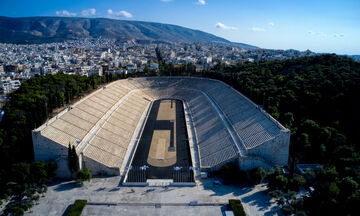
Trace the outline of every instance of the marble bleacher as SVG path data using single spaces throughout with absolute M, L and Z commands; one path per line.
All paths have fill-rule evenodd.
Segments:
M 278 136 L 284 128 L 271 118 L 254 104 L 229 86 L 216 80 L 200 78 L 180 77 L 147 77 L 145 78 L 133 78 L 114 82 L 92 94 L 74 105 L 66 112 L 44 126 L 41 130 L 41 135 L 63 146 L 67 147 L 69 143 L 76 145 L 85 141 L 85 137 L 91 137 L 82 151 L 84 156 L 108 167 L 120 167 L 124 160 L 132 138 L 142 116 L 151 101 L 162 99 L 176 99 L 183 100 L 189 108 L 198 146 L 201 168 L 212 168 L 239 156 L 239 149 L 229 132 L 227 127 L 208 97 L 216 104 L 228 121 L 246 150 L 251 150 Z

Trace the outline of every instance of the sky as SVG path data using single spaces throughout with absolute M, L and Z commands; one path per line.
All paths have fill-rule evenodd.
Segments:
M 251 0 L 131 0 L 7 0 L 1 0 L 0 9 L 0 16 L 17 17 L 42 16 L 104 17 L 118 19 L 157 22 L 178 25 L 211 33 L 234 42 L 245 43 L 269 49 L 296 49 L 302 51 L 308 49 L 315 52 L 324 53 L 351 54 L 351 55 L 360 54 L 360 0 Z

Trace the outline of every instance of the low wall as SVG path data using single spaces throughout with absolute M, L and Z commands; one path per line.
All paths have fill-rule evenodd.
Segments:
M 83 156 L 83 166 L 84 168 L 88 168 L 92 174 L 92 175 L 97 176 L 116 176 L 120 175 L 120 171 L 119 167 L 109 167 L 90 158 L 85 156 Z

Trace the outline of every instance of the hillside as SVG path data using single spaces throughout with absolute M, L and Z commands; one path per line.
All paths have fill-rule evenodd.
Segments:
M 96 38 L 100 37 L 121 40 L 133 40 L 167 42 L 183 42 L 190 43 L 195 42 L 229 44 L 246 48 L 253 49 L 257 47 L 246 44 L 238 43 L 233 43 L 223 38 L 204 32 L 174 25 L 148 22 L 118 20 L 102 18 L 84 18 L 62 17 L 32 17 L 18 18 L 0 17 L 0 42 L 7 43 L 32 43 L 53 42 L 62 41 L 70 39 L 83 38 Z

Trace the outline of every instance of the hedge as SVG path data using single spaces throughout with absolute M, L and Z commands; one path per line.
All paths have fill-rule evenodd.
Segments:
M 230 207 L 233 212 L 235 216 L 246 216 L 246 214 L 240 200 L 236 199 L 230 199 L 229 202 Z
M 67 215 L 68 216 L 81 216 L 82 212 L 85 207 L 87 203 L 87 200 L 76 200 L 72 206 L 71 207 Z

